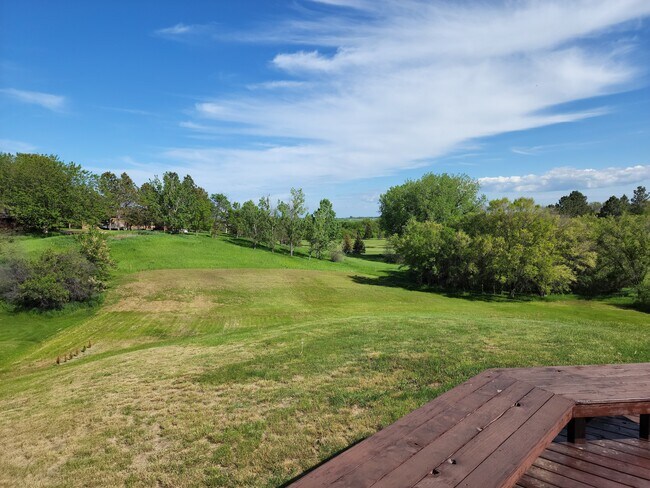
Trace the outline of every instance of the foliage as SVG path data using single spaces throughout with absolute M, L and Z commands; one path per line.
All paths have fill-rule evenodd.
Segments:
M 229 232 L 229 224 L 231 213 L 233 209 L 231 204 L 226 195 L 219 193 L 217 194 L 212 194 L 210 198 L 212 202 L 212 220 L 213 218 L 212 234 L 215 235 L 220 232 Z
M 77 165 L 64 163 L 55 156 L 20 153 L 14 156 L 3 154 L 0 171 L 2 182 L 2 192 L 0 198 L 12 217 L 21 225 L 29 229 L 46 233 L 59 226 L 86 223 L 93 224 L 99 221 L 101 214 L 96 177 Z
M 97 268 L 97 276 L 101 279 L 107 279 L 109 274 L 109 269 L 116 266 L 110 255 L 110 250 L 108 246 L 106 237 L 93 227 L 89 231 L 78 234 L 75 237 L 79 246 L 80 253 L 91 263 Z
M 305 197 L 302 189 L 291 188 L 290 193 L 291 197 L 288 203 L 280 202 L 278 208 L 280 214 L 281 224 L 284 230 L 284 234 L 290 249 L 290 255 L 293 256 L 295 248 L 300 245 L 305 233 L 305 227 L 303 217 L 306 211 L 305 202 Z
M 578 191 L 572 191 L 569 195 L 561 197 L 555 207 L 560 215 L 571 217 L 575 217 L 591 214 L 591 208 L 588 203 L 585 195 Z
M 43 253 L 38 259 L 31 263 L 21 260 L 12 260 L 3 271 L 3 297 L 9 303 L 20 308 L 45 310 L 62 308 L 66 303 L 87 301 L 93 298 L 102 291 L 104 286 L 98 275 L 97 267 L 77 251 L 69 251 L 59 253 L 49 250 Z
M 627 198 L 624 194 L 623 197 L 619 198 L 615 196 L 611 196 L 608 200 L 606 200 L 599 211 L 598 216 L 602 218 L 607 217 L 619 217 L 628 211 L 628 203 Z
M 324 253 L 328 249 L 333 241 L 337 240 L 339 233 L 339 224 L 336 219 L 336 215 L 333 209 L 331 202 L 327 199 L 320 200 L 319 208 L 312 214 L 310 219 L 307 220 L 308 224 L 308 237 L 310 244 L 310 254 L 314 253 L 319 260 Z
M 404 227 L 411 218 L 415 218 L 418 222 L 431 221 L 451 226 L 463 217 L 479 210 L 484 199 L 479 196 L 479 183 L 466 175 L 450 175 L 445 173 L 438 175 L 429 172 L 417 181 L 409 180 L 403 184 L 392 187 L 380 197 L 381 226 L 389 234 L 401 234 Z
M 349 234 L 346 232 L 343 237 L 342 248 L 342 252 L 345 254 L 351 254 L 353 251 L 353 242 Z
M 463 222 L 462 228 L 455 228 L 431 221 L 419 222 L 413 218 L 405 227 L 402 236 L 394 236 L 391 243 L 405 264 L 414 271 L 419 282 L 452 288 L 499 291 L 508 291 L 511 296 L 520 293 L 535 293 L 541 295 L 568 291 L 576 280 L 577 272 L 593 265 L 593 256 L 584 249 L 578 235 L 568 226 L 562 227 L 559 218 L 538 206 L 530 199 L 521 198 L 511 202 L 506 199 L 492 201 L 485 212 L 476 214 Z
M 638 215 L 642 215 L 650 210 L 650 195 L 644 186 L 638 186 L 634 191 L 633 196 L 630 202 L 630 211 L 634 214 Z
M 360 233 L 357 233 L 353 246 L 353 253 L 356 254 L 363 254 L 366 252 L 365 245 Z
M 111 172 L 105 172 L 99 178 L 98 186 L 104 200 L 104 205 L 109 229 L 124 227 L 130 228 L 135 222 L 137 218 L 138 188 L 127 173 L 122 173 L 119 178 Z

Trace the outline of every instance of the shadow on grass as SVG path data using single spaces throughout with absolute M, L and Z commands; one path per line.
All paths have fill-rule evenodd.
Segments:
M 451 290 L 436 286 L 418 285 L 412 275 L 408 270 L 401 270 L 399 271 L 389 271 L 386 275 L 378 277 L 371 277 L 359 275 L 352 276 L 352 280 L 356 283 L 375 286 L 379 286 L 399 288 L 414 291 L 439 294 L 449 298 L 454 298 L 478 302 L 492 302 L 515 303 L 538 301 L 549 301 L 554 298 L 548 297 L 541 297 L 533 295 L 518 295 L 513 298 L 505 293 L 501 294 L 495 293 L 465 291 L 463 290 Z
M 327 458 L 323 460 L 317 464 L 297 475 L 291 479 L 280 485 L 278 488 L 285 488 L 289 486 L 307 475 L 328 462 L 339 455 L 363 441 L 365 438 L 356 441 L 334 453 Z
M 237 246 L 245 248 L 263 250 L 268 252 L 272 252 L 278 255 L 284 255 L 289 256 L 291 251 L 283 246 L 279 246 L 273 251 L 268 247 L 260 243 L 255 247 L 251 241 L 245 238 L 240 238 L 229 236 L 225 238 L 226 242 L 230 243 Z M 305 257 L 303 254 L 298 252 L 294 249 L 294 257 Z

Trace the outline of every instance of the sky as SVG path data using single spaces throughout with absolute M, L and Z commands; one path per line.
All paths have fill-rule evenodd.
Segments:
M 303 187 L 311 211 L 322 197 L 331 199 L 339 216 L 377 216 L 379 196 L 389 188 L 429 172 L 465 174 L 477 179 L 488 198 L 529 196 L 546 205 L 573 190 L 580 190 L 592 200 L 602 201 L 612 194 L 630 196 L 638 184 L 650 187 L 650 0 L 447 1 L 391 0 L 132 0 L 0 0 L 0 151 L 51 153 L 96 172 L 128 172 L 138 184 L 167 171 L 189 174 L 210 193 L 224 193 L 234 200 L 287 198 L 291 187 Z

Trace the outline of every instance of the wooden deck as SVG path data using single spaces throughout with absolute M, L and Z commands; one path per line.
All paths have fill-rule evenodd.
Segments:
M 643 430 L 647 438 L 647 421 L 650 410 L 650 363 L 641 364 L 573 367 L 499 369 L 485 371 L 442 395 L 310 472 L 294 483 L 293 487 L 458 487 L 512 487 L 523 477 L 523 483 L 536 479 L 526 472 L 542 456 L 556 436 L 567 426 L 567 435 L 580 443 L 586 417 L 641 414 Z
M 575 444 L 567 441 L 566 431 L 562 432 L 554 441 L 537 459 L 522 478 L 517 483 L 517 488 L 551 488 L 562 487 L 585 488 L 597 488 L 650 487 L 650 442 L 637 438 L 639 429 L 638 418 L 612 417 L 594 418 L 586 427 L 587 441 L 583 444 Z

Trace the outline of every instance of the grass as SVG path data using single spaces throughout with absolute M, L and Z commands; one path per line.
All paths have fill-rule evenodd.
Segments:
M 476 296 L 453 297 L 395 286 L 396 267 L 364 256 L 334 263 L 250 248 L 243 242 L 197 236 L 114 234 L 110 243 L 119 267 L 102 306 L 45 314 L 0 312 L 0 485 L 79 486 L 278 486 L 336 452 L 379 429 L 470 376 L 488 367 L 650 361 L 648 315 L 619 306 L 625 303 L 568 299 L 513 301 Z M 21 239 L 13 244 L 26 253 L 70 245 L 69 236 L 46 239 Z M 92 347 L 72 360 L 56 367 L 55 358 L 86 345 L 90 339 Z M 374 256 L 383 243 L 369 243 Z

